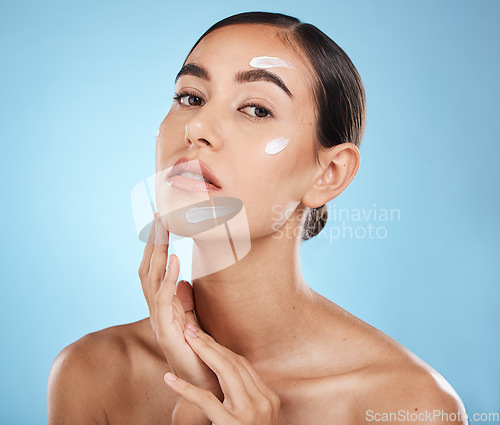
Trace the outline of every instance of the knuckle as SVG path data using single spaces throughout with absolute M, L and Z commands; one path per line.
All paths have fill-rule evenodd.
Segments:
M 272 412 L 273 408 L 273 406 L 270 400 L 266 398 L 262 398 L 258 401 L 257 406 L 257 410 L 262 413 L 265 414 Z
M 238 360 L 242 363 L 241 364 L 247 368 L 253 367 L 250 362 L 246 357 L 240 355 L 236 355 L 238 356 Z
M 138 274 L 140 279 L 143 280 L 147 278 L 147 272 L 146 272 L 144 264 L 141 261 L 141 263 L 138 270 Z
M 206 405 L 215 401 L 219 401 L 215 395 L 212 392 L 206 391 L 203 394 L 202 392 L 201 398 L 202 398 L 204 402 L 203 404 Z
M 271 396 L 271 401 L 273 405 L 274 405 L 276 409 L 280 409 L 279 408 L 281 404 L 281 401 L 278 395 L 274 393 L 272 393 Z
M 239 375 L 239 372 L 237 366 L 231 362 L 227 362 L 222 368 L 224 372 L 230 375 Z

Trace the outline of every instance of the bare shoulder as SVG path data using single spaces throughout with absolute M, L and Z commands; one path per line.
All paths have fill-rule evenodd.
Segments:
M 403 424 L 431 424 L 467 424 L 465 408 L 459 396 L 443 376 L 419 359 L 415 360 L 410 352 L 407 358 L 390 365 L 380 365 L 379 368 L 365 371 L 366 378 L 362 387 L 362 392 L 356 409 L 361 423 L 385 422 Z
M 370 345 L 373 356 L 359 372 L 360 376 L 365 378 L 360 386 L 361 393 L 359 399 L 357 411 L 361 413 L 360 423 L 372 423 L 378 419 L 385 422 L 403 424 L 428 423 L 437 424 L 466 423 L 466 412 L 462 401 L 456 392 L 443 376 L 415 354 L 394 339 L 377 329 L 363 323 L 362 329 L 364 329 L 366 341 Z
M 335 359 L 340 368 L 333 373 L 329 373 L 326 380 L 328 387 L 327 391 L 334 390 L 350 396 L 344 396 L 343 406 L 349 406 L 349 421 L 353 423 L 365 423 L 430 424 L 467 424 L 466 412 L 460 397 L 442 375 L 401 344 L 386 334 L 330 302 L 323 300 L 328 308 L 327 316 L 331 317 L 331 327 L 336 329 L 336 334 L 331 333 L 329 352 L 339 352 Z
M 108 406 L 112 405 L 112 398 L 116 393 L 116 388 L 126 388 L 131 375 L 137 367 L 135 359 L 141 351 L 147 352 L 148 348 L 147 333 L 145 338 L 144 329 L 147 329 L 143 321 L 108 328 L 88 334 L 63 349 L 56 358 L 50 371 L 48 383 L 48 424 L 53 425 L 66 423 L 79 424 L 86 424 L 90 423 L 103 424 L 108 423 Z

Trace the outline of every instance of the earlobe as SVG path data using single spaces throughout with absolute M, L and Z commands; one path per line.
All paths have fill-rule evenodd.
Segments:
M 320 151 L 319 158 L 321 164 L 328 164 L 319 167 L 318 174 L 311 187 L 305 195 L 302 202 L 306 207 L 315 208 L 325 204 L 336 197 L 348 186 L 355 176 L 359 168 L 360 160 L 359 150 L 353 143 L 344 143 L 326 151 Z

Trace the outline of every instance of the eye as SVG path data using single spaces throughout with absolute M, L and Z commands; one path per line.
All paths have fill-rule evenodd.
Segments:
M 178 101 L 180 103 L 185 106 L 200 106 L 202 99 L 194 93 L 185 91 L 186 92 L 182 92 L 176 93 L 173 99 Z
M 203 99 L 194 93 L 189 91 L 182 91 L 175 94 L 173 99 L 179 103 L 184 106 L 202 106 L 203 102 Z M 258 120 L 266 120 L 273 117 L 273 113 L 266 108 L 260 105 L 255 103 L 251 103 L 244 106 L 240 109 L 253 108 L 255 113 L 251 113 L 247 114 L 253 119 Z
M 254 108 L 254 114 L 256 115 L 251 115 L 254 117 L 259 119 L 263 119 L 270 118 L 273 114 L 267 109 L 259 105 L 255 104 L 250 104 L 245 106 L 245 108 Z

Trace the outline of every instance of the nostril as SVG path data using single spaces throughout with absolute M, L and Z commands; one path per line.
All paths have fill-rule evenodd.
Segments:
M 212 146 L 212 144 L 206 139 L 201 138 L 199 139 L 195 139 L 195 144 L 201 145 Z M 188 140 L 187 138 L 188 144 L 193 144 L 193 141 L 188 138 Z

